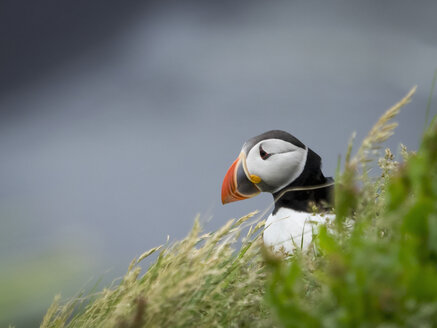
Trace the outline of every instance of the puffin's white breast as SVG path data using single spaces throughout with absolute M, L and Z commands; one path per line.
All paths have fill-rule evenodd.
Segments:
M 328 214 L 321 215 L 305 212 L 301 212 L 286 208 L 280 208 L 273 216 L 271 213 L 266 222 L 263 237 L 265 245 L 272 248 L 275 253 L 282 252 L 290 254 L 297 248 L 306 249 L 312 240 L 313 233 L 317 233 L 317 225 L 334 219 L 336 215 Z

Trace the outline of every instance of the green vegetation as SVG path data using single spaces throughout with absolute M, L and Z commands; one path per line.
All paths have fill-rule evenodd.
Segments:
M 275 256 L 262 247 L 262 216 L 252 213 L 236 221 L 230 221 L 218 231 L 202 235 L 197 220 L 189 236 L 177 243 L 158 247 L 147 252 L 132 262 L 127 273 L 120 283 L 95 294 L 61 303 L 58 296 L 48 310 L 41 327 L 282 327 L 434 327 L 437 322 L 437 122 L 433 122 L 424 135 L 422 143 L 416 154 L 408 153 L 403 147 L 404 164 L 399 164 L 388 149 L 378 162 L 382 173 L 377 177 L 370 177 L 368 173 L 369 162 L 375 159 L 379 145 L 391 135 L 396 124 L 390 122 L 413 95 L 413 89 L 403 100 L 385 113 L 373 128 L 353 158 L 350 145 L 343 172 L 337 176 L 335 212 L 338 218 L 329 226 L 322 226 L 311 249 L 297 253 L 286 259 Z M 158 253 L 157 259 L 141 274 L 142 260 L 153 253 Z
M 314 251 L 299 255 L 289 262 L 272 261 L 273 275 L 269 283 L 268 298 L 285 327 L 435 327 L 437 323 L 437 126 L 435 121 L 426 132 L 417 154 L 408 154 L 404 149 L 403 156 L 405 161 L 402 165 L 394 161 L 390 151 L 386 150 L 385 157 L 379 161 L 383 173 L 376 179 L 370 179 L 366 173 L 366 154 L 372 153 L 372 149 L 382 131 L 390 132 L 392 128 L 386 124 L 386 119 L 382 117 L 372 137 L 372 131 L 358 153 L 358 157 L 347 161 L 345 169 L 337 185 L 336 204 L 337 222 L 331 227 L 323 227 L 319 233 Z M 350 230 L 344 227 L 350 218 L 355 223 Z M 358 165 L 362 167 L 361 174 L 357 174 Z
M 198 327 L 228 326 L 270 326 L 272 322 L 268 307 L 263 300 L 266 276 L 260 249 L 261 241 L 259 233 L 263 224 L 257 225 L 250 229 L 238 254 L 231 246 L 237 241 L 239 233 L 255 213 L 236 221 L 230 221 L 217 232 L 202 235 L 197 220 L 188 238 L 171 246 L 161 246 L 147 252 L 132 262 L 127 273 L 119 285 L 92 296 L 88 304 L 69 322 L 68 327 L 191 327 L 195 322 Z M 60 307 L 57 298 L 45 316 L 42 327 L 64 327 L 80 299 L 73 300 Z M 145 258 L 160 250 L 156 260 L 148 269 L 144 275 L 140 276 L 141 269 L 139 263 Z

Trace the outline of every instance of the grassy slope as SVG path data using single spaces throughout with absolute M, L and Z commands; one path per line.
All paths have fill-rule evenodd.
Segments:
M 262 224 L 252 228 L 243 243 L 241 248 L 237 254 L 232 246 L 236 241 L 241 230 L 256 213 L 252 213 L 236 222 L 230 221 L 217 232 L 201 235 L 199 224 L 196 222 L 189 236 L 171 246 L 166 246 L 148 251 L 138 259 L 133 261 L 127 273 L 119 285 L 105 290 L 91 297 L 89 304 L 69 322 L 68 327 L 156 327 L 191 326 L 195 322 L 198 327 L 225 326 L 271 326 L 272 322 L 268 307 L 263 300 L 266 276 L 260 249 L 261 240 L 259 234 Z M 41 327 L 64 327 L 78 300 L 73 300 L 62 306 L 56 301 L 48 311 Z M 139 262 L 156 251 L 160 252 L 158 258 L 148 269 L 144 275 L 138 276 L 141 270 Z
M 321 229 L 313 248 L 304 253 L 299 252 L 287 260 L 278 259 L 262 248 L 261 234 L 263 222 L 253 213 L 235 222 L 230 221 L 218 231 L 202 235 L 197 221 L 189 235 L 182 241 L 151 250 L 133 262 L 121 283 L 89 296 L 61 303 L 58 297 L 48 310 L 41 327 L 199 327 L 256 327 L 293 326 L 298 327 L 415 326 L 431 327 L 437 318 L 437 209 L 437 169 L 437 125 L 430 128 L 417 155 L 403 154 L 408 158 L 405 167 L 395 163 L 389 150 L 380 162 L 382 173 L 379 178 L 371 179 L 366 175 L 366 164 L 373 156 L 378 145 L 390 136 L 395 126 L 389 122 L 411 97 L 411 93 L 383 115 L 369 134 L 354 159 L 347 156 L 344 172 L 338 178 L 336 194 L 336 222 L 330 227 Z M 153 252 L 159 252 L 157 259 L 141 276 L 141 261 Z M 235 251 L 239 236 L 246 226 L 251 226 L 240 247 Z
M 435 119 L 424 135 L 420 149 L 414 154 L 403 153 L 405 161 L 402 165 L 394 161 L 390 151 L 386 151 L 385 157 L 379 161 L 383 173 L 377 180 L 368 178 L 365 174 L 357 174 L 357 168 L 365 162 L 356 158 L 349 160 L 337 186 L 336 201 L 337 222 L 330 229 L 322 228 L 316 241 L 317 251 L 299 255 L 291 262 L 271 261 L 273 276 L 269 283 L 269 300 L 286 327 L 437 327 L 437 123 Z M 354 224 L 352 229 L 344 229 L 347 218 L 352 218 Z M 367 153 L 374 147 L 368 147 Z

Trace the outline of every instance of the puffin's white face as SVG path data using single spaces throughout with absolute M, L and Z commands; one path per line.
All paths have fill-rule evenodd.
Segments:
M 234 162 L 228 170 L 225 176 L 222 187 L 222 200 L 223 204 L 253 197 L 260 192 L 266 192 L 275 193 L 287 186 L 299 177 L 304 170 L 307 159 L 308 152 L 308 148 L 297 139 L 285 132 L 278 130 L 272 130 L 249 140 L 244 144 L 239 156 Z
M 301 174 L 304 169 L 306 161 L 308 149 L 299 147 L 289 142 L 279 139 L 267 139 L 259 142 L 250 149 L 246 157 L 246 168 L 249 176 L 256 176 L 260 178 L 260 182 L 258 182 L 258 186 L 261 191 L 276 192 L 280 190 L 295 180 Z

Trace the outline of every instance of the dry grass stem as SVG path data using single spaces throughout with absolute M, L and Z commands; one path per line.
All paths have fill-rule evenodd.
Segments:
M 404 98 L 390 108 L 380 117 L 363 141 L 356 155 L 351 159 L 350 164 L 355 167 L 360 163 L 365 165 L 367 163 L 378 153 L 382 143 L 386 141 L 394 133 L 394 129 L 397 127 L 397 123 L 389 122 L 398 115 L 400 109 L 410 102 L 416 90 L 417 86 L 414 86 L 407 94 Z

